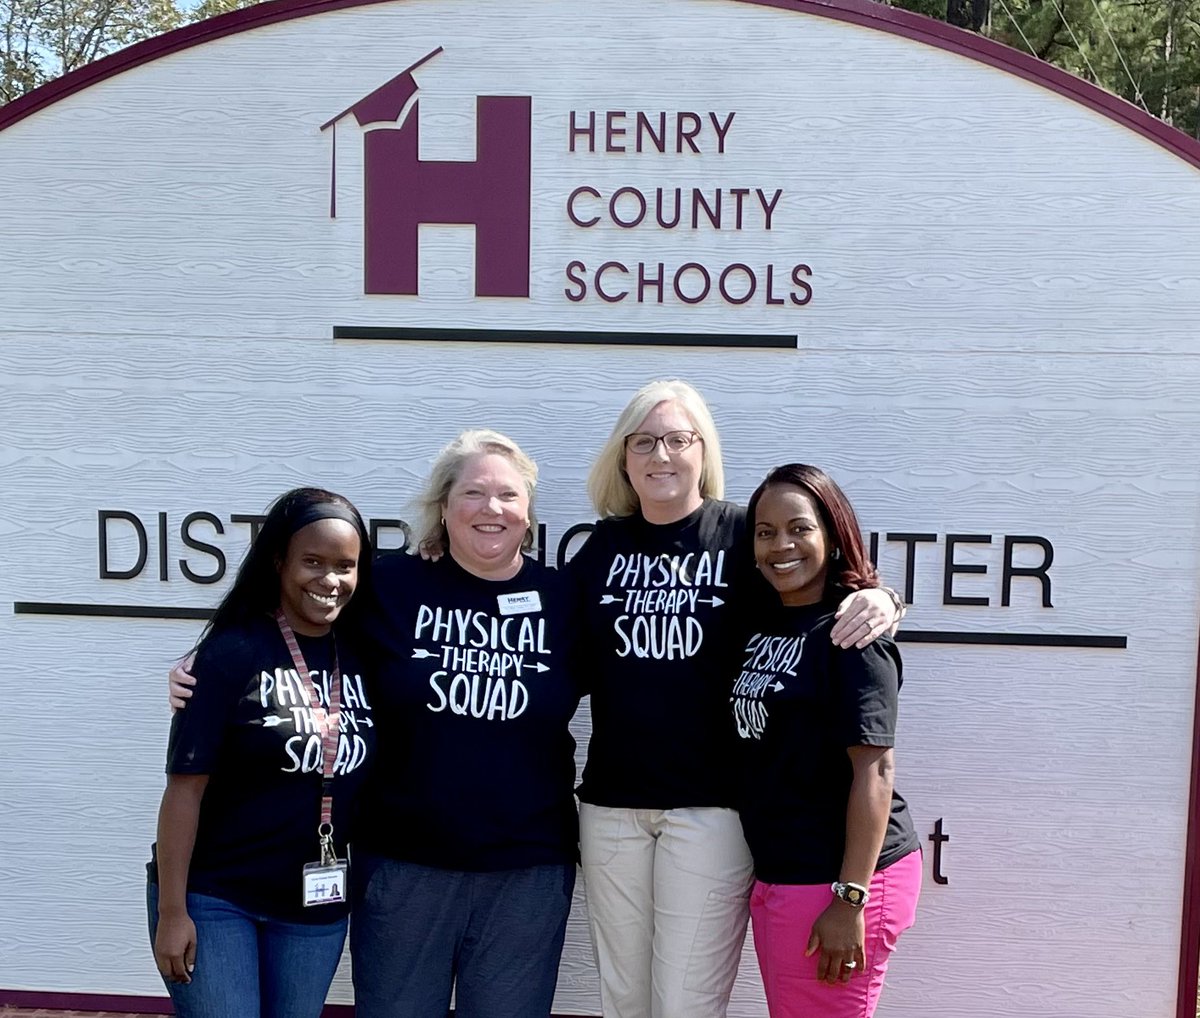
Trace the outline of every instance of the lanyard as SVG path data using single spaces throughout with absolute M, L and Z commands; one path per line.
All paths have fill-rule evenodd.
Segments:
M 322 864 L 331 864 L 336 856 L 332 838 L 332 784 L 340 731 L 341 675 L 337 657 L 336 638 L 333 649 L 333 666 L 327 706 L 321 707 L 319 692 L 307 666 L 293 630 L 281 609 L 275 613 L 275 619 L 290 653 L 295 669 L 307 695 L 313 718 L 321 734 L 323 753 L 323 790 L 318 834 L 320 842 Z

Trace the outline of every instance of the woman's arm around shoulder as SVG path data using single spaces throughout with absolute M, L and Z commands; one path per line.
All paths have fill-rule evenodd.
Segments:
M 843 598 L 839 605 L 836 615 L 837 621 L 831 633 L 831 638 L 836 646 L 843 648 L 855 647 L 863 648 L 884 634 L 894 636 L 906 611 L 904 604 L 897 593 L 889 588 L 882 586 L 855 591 Z

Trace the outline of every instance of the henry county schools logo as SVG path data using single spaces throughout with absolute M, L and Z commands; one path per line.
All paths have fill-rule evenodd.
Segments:
M 443 51 L 439 47 L 322 125 L 322 132 L 352 113 L 365 134 L 364 172 L 365 294 L 418 294 L 418 227 L 422 224 L 466 224 L 475 226 L 475 295 L 485 297 L 529 297 L 530 270 L 531 96 L 478 96 L 476 100 L 477 142 L 475 161 L 424 161 L 419 158 L 420 116 L 413 71 Z M 335 195 L 331 197 L 331 218 L 336 216 Z

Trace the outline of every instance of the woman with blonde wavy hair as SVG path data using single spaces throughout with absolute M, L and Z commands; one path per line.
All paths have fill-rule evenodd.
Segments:
M 766 589 L 753 570 L 744 509 L 724 499 L 724 473 L 717 430 L 703 397 L 685 381 L 654 381 L 637 392 L 620 415 L 589 476 L 588 490 L 601 520 L 569 566 L 581 614 L 581 638 L 589 653 L 583 682 L 590 691 L 593 731 L 579 796 L 583 871 L 605 1018 L 721 1018 L 725 1015 L 744 939 L 753 866 L 734 805 L 726 659 L 737 632 L 735 614 Z M 903 609 L 894 592 L 883 588 L 859 591 L 844 599 L 831 635 L 834 644 L 864 646 L 896 623 Z
M 511 439 L 492 431 L 465 431 L 440 452 L 421 500 L 423 540 L 436 542 L 447 552 L 437 562 L 397 555 L 380 560 L 367 631 L 375 643 L 376 712 L 382 732 L 375 781 L 369 784 L 355 842 L 356 859 L 351 940 L 356 1008 L 360 1018 L 445 1015 L 454 989 L 456 1014 L 470 1018 L 532 1018 L 549 1015 L 574 884 L 577 832 L 573 793 L 575 744 L 567 728 L 580 696 L 567 665 L 569 622 L 559 574 L 522 553 L 532 545 L 537 467 Z

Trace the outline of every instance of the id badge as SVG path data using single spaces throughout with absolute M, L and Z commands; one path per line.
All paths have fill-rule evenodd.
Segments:
M 328 865 L 318 862 L 306 864 L 303 868 L 303 905 L 306 907 L 345 902 L 347 899 L 348 861 L 336 859 Z

